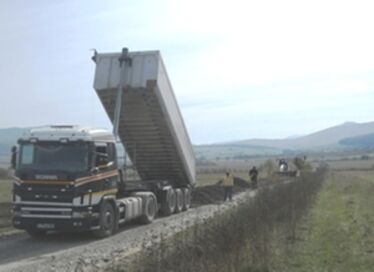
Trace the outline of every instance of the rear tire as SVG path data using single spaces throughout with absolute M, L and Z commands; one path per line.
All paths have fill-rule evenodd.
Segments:
M 147 197 L 144 205 L 145 205 L 144 209 L 143 214 L 140 218 L 140 222 L 144 224 L 148 224 L 152 222 L 156 216 L 157 210 L 157 201 L 155 196 L 153 195 L 151 195 Z
M 178 213 L 182 211 L 184 204 L 183 192 L 180 188 L 176 188 L 178 189 L 175 189 L 176 197 L 176 204 L 175 213 Z
M 171 188 L 166 191 L 162 200 L 161 207 L 161 211 L 163 215 L 168 216 L 174 213 L 176 205 L 176 194 L 174 189 Z
M 188 188 L 184 188 L 182 189 L 183 193 L 183 211 L 185 211 L 189 209 L 191 205 L 191 190 Z
M 106 201 L 102 203 L 100 211 L 99 220 L 99 229 L 93 231 L 93 235 L 98 238 L 103 238 L 112 235 L 115 229 L 116 223 L 116 217 L 113 205 Z

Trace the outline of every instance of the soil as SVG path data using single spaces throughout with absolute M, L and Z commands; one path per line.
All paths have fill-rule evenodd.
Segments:
M 214 185 L 204 186 L 195 188 L 192 193 L 192 206 L 195 207 L 203 205 L 214 204 L 219 203 L 223 201 L 224 194 L 224 190 L 222 185 L 216 184 Z M 250 188 L 250 184 L 246 181 L 238 177 L 234 177 L 233 195 L 244 191 Z M 221 181 L 217 181 L 218 184 Z

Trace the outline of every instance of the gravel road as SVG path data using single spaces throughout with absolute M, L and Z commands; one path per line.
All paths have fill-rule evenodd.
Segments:
M 197 223 L 199 223 L 220 213 L 236 206 L 242 201 L 254 196 L 254 191 L 241 193 L 235 196 L 233 202 L 223 203 L 216 205 L 206 205 L 191 209 L 189 211 L 167 217 L 162 217 L 155 220 L 152 224 L 146 225 L 129 224 L 121 228 L 118 233 L 108 238 L 100 240 L 95 240 L 87 234 L 74 234 L 70 235 L 62 234 L 52 234 L 42 239 L 34 239 L 23 233 L 16 235 L 0 238 L 0 271 L 86 271 L 99 271 L 100 267 L 104 267 L 106 263 L 118 257 L 124 258 L 140 251 L 145 247 L 160 240 L 161 236 L 166 237 L 171 236 Z

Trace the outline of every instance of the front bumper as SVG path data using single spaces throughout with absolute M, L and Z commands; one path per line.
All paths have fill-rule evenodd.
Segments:
M 77 232 L 91 230 L 98 228 L 98 218 L 69 218 L 65 219 L 47 218 L 26 218 L 19 216 L 13 216 L 13 225 L 15 228 L 27 230 L 41 230 L 50 231 L 73 232 Z
M 81 214 L 85 216 L 80 216 L 79 217 L 80 213 L 74 213 L 75 216 L 68 216 L 65 218 L 56 218 L 46 215 L 37 215 L 37 216 L 21 214 L 15 214 L 12 219 L 14 227 L 18 229 L 31 230 L 59 231 L 64 232 L 77 232 L 91 230 L 98 228 L 99 223 L 98 214 Z

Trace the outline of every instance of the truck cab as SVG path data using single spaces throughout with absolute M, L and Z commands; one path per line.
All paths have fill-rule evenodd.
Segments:
M 15 228 L 26 230 L 32 236 L 37 237 L 42 236 L 51 231 L 75 232 L 80 231 L 92 231 L 96 237 L 101 238 L 112 235 L 121 223 L 140 218 L 140 222 L 151 223 L 159 211 L 166 215 L 188 209 L 191 201 L 191 189 L 187 187 L 183 188 L 174 188 L 168 180 L 125 180 L 125 150 L 122 144 L 109 131 L 75 126 L 48 126 L 32 129 L 26 133 L 18 140 L 19 148 L 13 191 L 13 224 Z
M 99 227 L 99 221 L 100 205 L 103 199 L 112 199 L 114 204 L 120 180 L 120 174 L 124 165 L 124 155 L 117 153 L 124 150 L 116 147 L 122 144 L 117 142 L 113 135 L 107 131 L 100 129 L 94 129 L 75 126 L 51 126 L 32 129 L 19 139 L 19 155 L 16 168 L 13 194 L 14 210 L 13 225 L 18 228 L 24 229 L 33 235 L 42 234 L 50 230 L 66 230 L 94 229 Z M 113 210 L 117 207 L 113 204 Z M 114 220 L 112 217 L 106 220 Z

